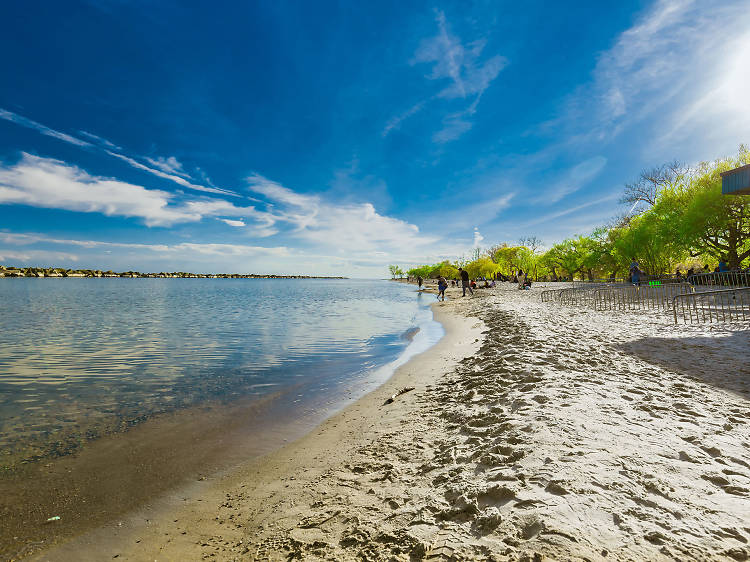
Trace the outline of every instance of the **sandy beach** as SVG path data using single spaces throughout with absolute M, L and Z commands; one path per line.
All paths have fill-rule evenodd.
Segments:
M 272 453 L 153 501 L 151 505 L 36 557 L 40 560 L 287 560 L 464 560 L 746 560 L 750 550 L 750 331 L 722 326 L 674 326 L 668 315 L 602 312 L 539 302 L 539 287 L 522 292 L 505 283 L 493 291 L 478 291 L 474 298 L 461 298 L 457 289 L 448 289 L 448 301 L 434 305 L 435 315 L 447 331 L 440 343 L 400 368 L 388 382 L 330 419 L 304 437 Z M 414 388 L 385 403 L 402 388 Z

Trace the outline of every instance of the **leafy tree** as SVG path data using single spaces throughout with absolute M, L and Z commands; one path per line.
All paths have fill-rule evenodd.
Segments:
M 482 256 L 466 265 L 464 269 L 466 270 L 470 278 L 475 279 L 481 277 L 492 277 L 499 267 L 493 260 L 486 256 Z
M 701 164 L 698 171 L 682 194 L 682 212 L 677 218 L 677 223 L 692 257 L 705 254 L 719 260 L 726 259 L 730 269 L 738 269 L 750 255 L 750 195 L 722 195 L 721 190 L 721 172 L 750 163 L 750 152 L 745 146 L 741 146 L 737 157 L 718 160 L 709 164 Z
M 511 246 L 506 243 L 492 247 L 488 252 L 493 262 L 499 265 L 498 270 L 508 276 L 513 270 L 517 270 L 520 266 L 520 258 L 519 254 L 522 250 L 524 246 Z
M 591 277 L 593 268 L 592 266 L 591 255 L 594 250 L 596 243 L 592 238 L 580 236 L 577 238 L 569 238 L 560 243 L 554 245 L 545 253 L 542 259 L 552 272 L 556 279 L 558 270 L 562 272 L 568 277 L 572 279 L 584 269 Z
M 632 206 L 632 210 L 636 211 L 638 206 L 642 206 L 640 213 L 655 205 L 660 194 L 664 189 L 673 188 L 682 184 L 687 174 L 686 168 L 679 161 L 674 161 L 655 168 L 642 171 L 639 177 L 635 182 L 627 184 L 621 202 Z

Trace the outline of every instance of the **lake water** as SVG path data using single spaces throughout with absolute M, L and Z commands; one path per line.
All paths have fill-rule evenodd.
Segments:
M 0 345 L 0 464 L 6 466 L 74 453 L 85 442 L 129 428 L 157 414 L 213 401 L 293 392 L 300 411 L 313 402 L 335 405 L 386 380 L 398 365 L 437 342 L 443 330 L 433 319 L 429 306 L 435 297 L 417 293 L 413 286 L 385 281 L 347 280 L 195 279 L 51 279 L 5 279 L 0 282 L 0 308 L 3 318 Z M 285 414 L 295 416 L 294 407 Z

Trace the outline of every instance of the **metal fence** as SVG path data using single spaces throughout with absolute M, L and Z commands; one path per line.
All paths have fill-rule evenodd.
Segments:
M 590 307 L 598 311 L 656 311 L 673 312 L 676 324 L 680 315 L 685 323 L 710 322 L 736 322 L 750 320 L 750 271 L 734 271 L 692 275 L 687 278 L 672 276 L 642 278 L 641 284 L 602 282 L 588 282 L 577 286 L 541 291 L 541 302 L 555 302 L 567 305 Z
M 591 292 L 599 287 L 604 286 L 603 284 L 588 284 L 584 286 L 579 286 L 567 287 L 560 289 L 553 289 L 542 291 L 540 297 L 542 302 L 560 302 L 564 304 L 578 304 L 580 299 L 587 293 Z
M 612 277 L 610 278 L 601 278 L 585 280 L 573 280 L 572 282 L 574 287 L 581 285 L 586 286 L 596 284 L 602 284 L 613 283 L 615 284 L 628 282 L 628 278 L 618 278 Z
M 559 293 L 565 289 L 556 289 L 552 290 L 545 290 L 541 292 L 540 297 L 542 302 L 550 302 L 557 301 L 559 297 Z
M 694 274 L 687 277 L 687 282 L 694 286 L 725 287 L 750 287 L 750 272 L 746 270 L 742 271 L 713 272 Z
M 750 287 L 739 287 L 731 289 L 707 290 L 675 295 L 672 306 L 675 324 L 678 324 L 678 316 L 682 316 L 684 323 L 727 322 L 750 320 Z
M 675 296 L 694 292 L 696 288 L 686 283 L 670 283 L 652 282 L 656 284 L 633 286 L 599 288 L 592 294 L 592 305 L 594 309 L 602 311 L 611 310 L 641 310 L 660 309 L 669 310 L 672 305 L 672 301 Z

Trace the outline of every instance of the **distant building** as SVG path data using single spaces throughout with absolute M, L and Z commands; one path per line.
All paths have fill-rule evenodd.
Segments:
M 727 195 L 750 195 L 750 164 L 721 173 L 722 181 L 722 194 Z

